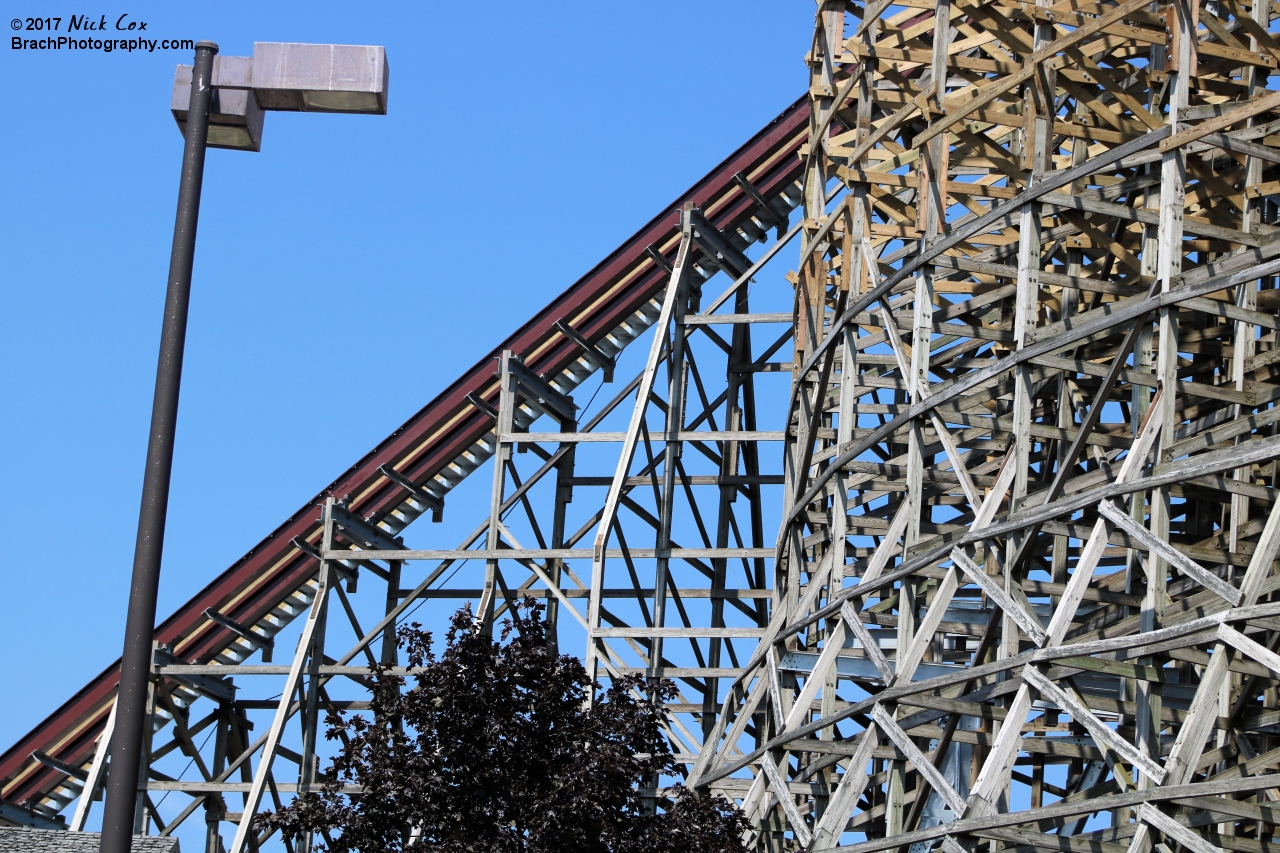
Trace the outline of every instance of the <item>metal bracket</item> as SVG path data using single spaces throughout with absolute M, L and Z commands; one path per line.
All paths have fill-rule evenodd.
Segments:
M 404 550 L 403 543 L 375 525 L 362 519 L 345 509 L 335 505 L 332 512 L 336 527 L 342 532 L 344 538 L 359 547 L 377 550 Z M 358 555 L 353 553 L 353 559 L 358 559 Z
M 43 765 L 83 782 L 88 779 L 88 772 L 78 767 L 49 755 L 37 749 L 31 753 L 31 758 Z
M 466 395 L 465 399 L 473 405 L 478 410 L 492 419 L 498 420 L 498 411 L 491 405 L 473 392 Z
M 290 543 L 317 562 L 324 560 L 321 552 L 314 546 L 299 537 L 295 537 Z M 332 568 L 348 582 L 348 591 L 352 591 L 351 586 L 353 579 L 357 577 L 357 573 L 335 561 L 331 561 Z M 373 569 L 366 561 L 359 561 L 367 567 Z M 359 552 L 350 552 L 354 555 Z
M 554 323 L 556 328 L 583 351 L 587 358 L 603 370 L 604 382 L 612 383 L 616 364 L 615 359 L 608 357 L 596 346 L 588 341 L 584 336 L 563 320 L 559 320 Z
M 572 421 L 576 419 L 576 405 L 570 397 L 553 388 L 548 381 L 514 357 L 508 361 L 509 369 L 516 379 L 518 388 L 527 402 L 547 414 L 562 420 Z
M 646 254 L 661 268 L 669 275 L 673 272 L 673 267 L 656 247 L 655 245 L 651 244 L 645 248 Z
M 251 643 L 262 649 L 262 659 L 264 663 L 269 663 L 272 659 L 274 644 L 273 639 L 257 632 L 237 621 L 216 611 L 212 608 L 206 608 L 203 615 L 213 622 L 231 631 Z
M 388 465 L 384 464 L 377 470 L 392 482 L 409 493 L 414 499 L 432 510 L 432 523 L 438 523 L 442 521 L 444 505 L 444 500 L 431 494 L 424 488 L 415 484 L 405 476 L 396 471 Z
M 216 702 L 234 702 L 236 687 L 229 678 L 216 678 L 212 676 L 165 674 L 163 677 L 197 692 Z M 164 666 L 184 664 L 187 662 L 179 659 L 166 649 L 157 647 L 153 654 L 153 666 Z
M 776 212 L 754 185 L 748 180 L 744 173 L 738 172 L 732 177 L 735 182 L 757 205 L 760 209 L 762 218 L 773 224 L 777 231 L 778 238 L 780 240 L 789 226 L 788 222 Z
M 17 825 L 49 830 L 66 830 L 66 824 L 59 816 L 46 814 L 42 811 L 12 803 L 6 800 L 0 799 L 0 818 Z
M 706 219 L 699 210 L 694 209 L 689 212 L 690 219 L 694 228 L 693 239 L 698 246 L 728 267 L 727 271 L 735 277 L 745 274 L 752 266 L 751 260 L 739 250 L 733 247 L 720 231 Z

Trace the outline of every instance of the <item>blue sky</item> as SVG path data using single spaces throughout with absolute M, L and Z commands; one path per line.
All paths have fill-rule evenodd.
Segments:
M 34 0 L 8 6 L 9 18 L 85 14 L 146 20 L 150 37 L 212 39 L 229 55 L 250 55 L 254 40 L 386 45 L 391 69 L 390 110 L 386 117 L 268 114 L 261 153 L 211 151 L 207 164 L 159 613 L 165 616 L 804 91 L 813 4 L 800 2 L 593 4 L 144 4 L 75 8 Z M 9 745 L 119 655 L 182 144 L 168 108 L 174 65 L 192 61 L 189 53 L 24 52 L 0 50 L 3 187 L 0 446 L 4 472 L 0 503 L 19 555 L 0 566 L 0 741 Z

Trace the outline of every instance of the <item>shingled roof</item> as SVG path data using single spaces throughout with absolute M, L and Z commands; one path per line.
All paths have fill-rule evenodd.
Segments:
M 0 853 L 97 853 L 100 842 L 100 833 L 42 830 L 23 827 L 0 827 Z M 180 853 L 179 844 L 177 838 L 152 836 L 136 836 L 132 846 L 133 853 Z

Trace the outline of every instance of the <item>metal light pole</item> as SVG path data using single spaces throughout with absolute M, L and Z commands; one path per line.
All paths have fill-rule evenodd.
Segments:
M 216 44 L 204 41 L 197 43 L 164 314 L 123 651 L 110 773 L 107 785 L 100 853 L 131 853 L 145 736 L 152 645 L 171 473 L 198 217 L 213 89 L 212 80 Z
M 154 624 L 170 483 L 190 291 L 205 155 L 208 147 L 258 151 L 261 143 L 263 111 L 306 111 L 386 115 L 388 69 L 384 47 L 255 42 L 254 57 L 222 57 L 215 65 L 216 43 L 197 42 L 194 67 L 178 66 L 171 107 L 185 140 L 165 309 L 115 717 L 100 853 L 130 853 L 138 806 L 138 791 L 146 784 L 141 772 L 148 736 L 148 700 Z

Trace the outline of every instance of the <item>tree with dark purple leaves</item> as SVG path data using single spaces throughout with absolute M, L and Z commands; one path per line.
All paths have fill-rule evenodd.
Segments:
M 257 829 L 277 828 L 288 838 L 318 832 L 330 853 L 384 853 L 403 850 L 497 853 L 715 853 L 742 851 L 746 822 L 737 807 L 725 798 L 701 796 L 679 785 L 661 792 L 656 808 L 648 807 L 643 786 L 678 774 L 678 766 L 661 731 L 665 713 L 659 701 L 676 693 L 672 682 L 619 678 L 605 691 L 590 682 L 578 659 L 556 653 L 548 642 L 540 605 L 526 598 L 504 623 L 500 640 L 476 629 L 469 606 L 454 615 L 442 655 L 435 657 L 430 636 L 417 624 L 400 628 L 399 640 L 411 668 L 420 669 L 408 690 L 405 679 L 379 668 L 373 669 L 372 717 L 329 715 L 327 737 L 343 744 L 327 773 L 322 791 L 304 794 L 280 811 L 256 816 Z M 361 794 L 343 795 L 342 787 L 360 786 Z M 587 707 L 588 689 L 596 691 L 596 700 Z

